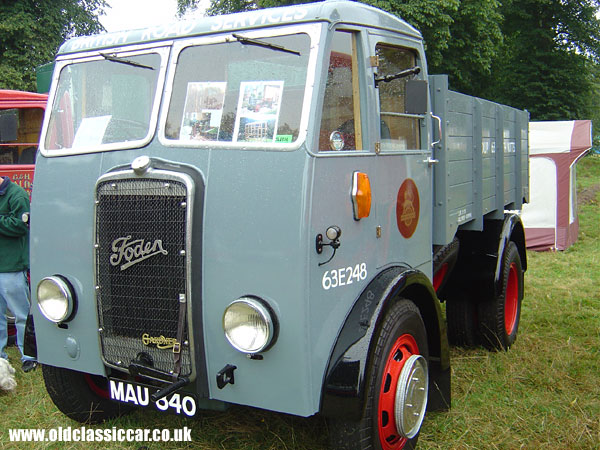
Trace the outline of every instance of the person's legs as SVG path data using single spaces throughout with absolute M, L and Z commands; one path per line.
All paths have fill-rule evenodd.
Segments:
M 23 362 L 29 360 L 36 360 L 34 358 L 24 355 L 23 348 L 26 322 L 30 307 L 29 298 L 29 293 L 26 276 L 26 272 L 13 272 L 9 273 L 0 273 L 0 295 L 8 307 L 13 313 L 15 317 L 15 325 L 17 333 L 17 345 L 21 353 Z M 4 326 L 6 329 L 6 320 L 3 320 Z

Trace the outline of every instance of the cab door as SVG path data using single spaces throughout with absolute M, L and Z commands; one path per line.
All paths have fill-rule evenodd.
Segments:
M 379 265 L 402 264 L 419 269 L 431 277 L 432 176 L 430 139 L 426 115 L 414 113 L 413 103 L 415 91 L 421 96 L 422 104 L 427 105 L 426 66 L 421 42 L 414 39 L 404 38 L 372 30 L 369 34 L 370 61 L 373 73 L 373 97 L 375 101 L 376 130 L 377 176 L 372 179 L 373 189 L 377 194 L 379 203 L 377 211 L 380 229 L 378 233 L 385 244 L 379 247 L 385 250 L 380 253 Z M 422 114 L 428 108 L 423 107 Z

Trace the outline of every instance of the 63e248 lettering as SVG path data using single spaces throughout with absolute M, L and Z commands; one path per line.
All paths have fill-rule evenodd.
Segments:
M 324 290 L 328 290 L 334 288 L 349 285 L 355 282 L 358 282 L 366 279 L 368 274 L 366 263 L 355 264 L 355 267 L 350 266 L 343 268 L 335 269 L 324 272 L 322 279 L 322 286 Z

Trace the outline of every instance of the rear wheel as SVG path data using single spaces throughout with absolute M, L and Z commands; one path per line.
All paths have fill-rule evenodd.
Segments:
M 492 350 L 507 350 L 516 340 L 520 318 L 521 303 L 523 296 L 523 274 L 520 256 L 516 244 L 511 241 L 504 252 L 501 268 L 501 289 L 498 295 L 479 304 L 480 327 L 483 345 Z
M 447 331 L 449 342 L 454 345 L 466 347 L 473 347 L 479 345 L 480 341 L 477 304 L 465 293 L 461 292 L 455 297 L 447 299 L 446 304 Z
M 390 450 L 413 449 L 416 445 L 421 425 L 425 415 L 428 393 L 428 351 L 425 327 L 418 309 L 410 300 L 401 299 L 391 307 L 384 318 L 371 359 L 371 364 L 368 377 L 367 402 L 362 419 L 358 422 L 340 421 L 334 420 L 330 422 L 330 437 L 333 448 L 351 450 Z
M 129 407 L 109 400 L 108 380 L 103 377 L 51 366 L 43 365 L 42 370 L 47 391 L 53 402 L 61 412 L 76 421 L 83 423 L 98 423 L 124 414 L 130 411 Z

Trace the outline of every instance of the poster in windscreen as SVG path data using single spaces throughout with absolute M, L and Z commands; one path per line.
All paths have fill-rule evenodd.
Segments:
M 284 83 L 283 81 L 254 81 L 250 82 L 241 82 L 239 98 L 233 137 L 233 141 L 242 142 L 275 142 L 276 137 Z
M 180 139 L 190 141 L 214 141 L 218 140 L 219 133 L 223 111 L 224 100 L 227 82 L 189 82 L 187 88 L 186 100 L 181 128 Z

